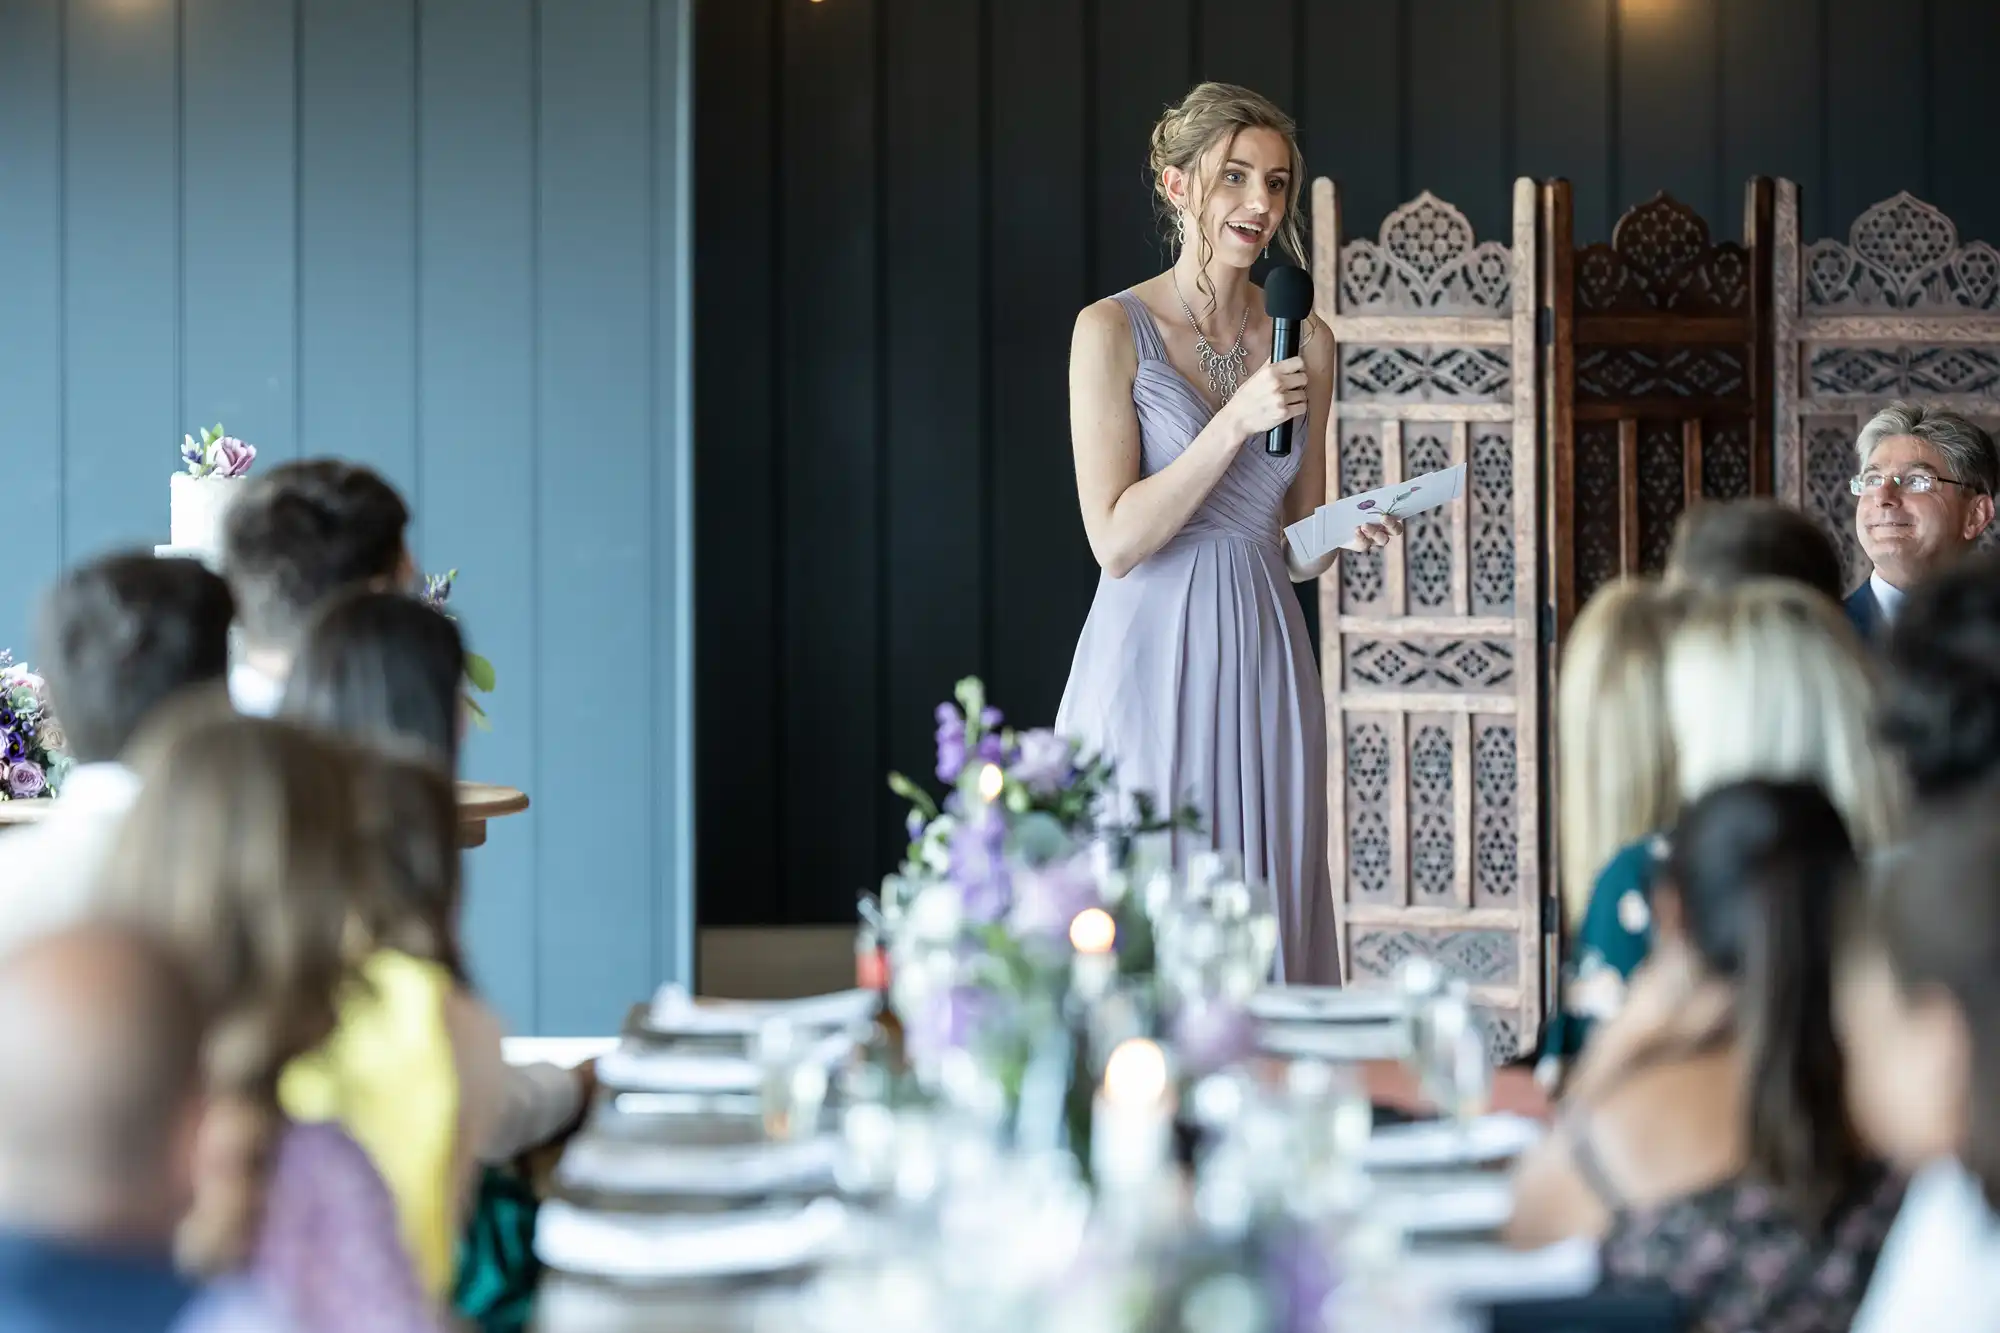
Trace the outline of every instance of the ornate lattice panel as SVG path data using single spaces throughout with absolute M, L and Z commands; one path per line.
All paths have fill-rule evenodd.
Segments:
M 1875 205 L 1855 219 L 1844 240 L 1802 241 L 1797 185 L 1780 180 L 1776 190 L 1774 290 L 1775 323 L 1776 469 L 1778 495 L 1817 518 L 1843 550 L 1850 586 L 1864 580 L 1869 569 L 1854 533 L 1855 504 L 1847 483 L 1859 464 L 1853 448 L 1860 424 L 1892 399 L 1959 411 L 1991 428 L 2000 423 L 2000 252 L 1982 241 L 1962 242 L 1952 221 L 1938 209 L 1904 192 Z M 1988 529 L 1987 546 L 2000 542 L 2000 534 Z
M 1315 302 L 1337 338 L 1339 371 L 1326 441 L 1330 493 L 1352 494 L 1453 465 L 1466 465 L 1465 498 L 1410 520 L 1403 540 L 1382 553 L 1342 557 L 1338 578 L 1322 580 L 1322 656 L 1330 726 L 1330 851 L 1346 972 L 1355 979 L 1384 978 L 1412 954 L 1434 957 L 1475 987 L 1498 1053 L 1509 1054 L 1537 1034 L 1543 1008 L 1539 780 L 1537 417 L 1535 283 L 1539 200 L 1533 182 L 1517 183 L 1513 235 L 1507 242 L 1478 240 L 1460 210 L 1426 193 L 1390 215 L 1376 237 L 1342 241 L 1337 193 L 1324 179 L 1314 186 Z
M 1609 242 L 1572 249 L 1569 184 L 1557 180 L 1543 187 L 1547 246 L 1569 262 L 1550 264 L 1543 280 L 1552 345 L 1546 389 L 1555 405 L 1548 439 L 1553 523 L 1555 612 L 1560 633 L 1593 591 L 1619 574 L 1659 570 L 1666 562 L 1676 522 L 1697 498 L 1734 498 L 1770 490 L 1769 241 L 1773 203 L 1772 183 L 1759 180 L 1748 187 L 1743 242 L 1714 239 L 1706 221 L 1664 193 L 1626 212 Z

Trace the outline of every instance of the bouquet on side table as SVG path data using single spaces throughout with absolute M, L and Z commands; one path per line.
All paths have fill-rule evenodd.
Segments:
M 74 762 L 66 752 L 66 739 L 49 703 L 44 678 L 15 663 L 10 652 L 0 648 L 0 800 L 30 799 L 56 796 Z
M 474 697 L 473 692 L 488 694 L 493 692 L 497 682 L 492 664 L 481 655 L 467 650 L 465 662 L 465 674 L 467 689 L 463 696 L 463 702 L 475 725 L 482 730 L 491 730 L 491 725 L 484 710 Z M 456 623 L 457 618 L 448 611 L 447 604 L 458 572 L 455 568 L 442 575 L 426 575 L 421 600 Z

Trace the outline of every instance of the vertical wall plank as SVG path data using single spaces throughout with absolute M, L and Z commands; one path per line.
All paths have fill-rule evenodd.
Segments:
M 1465 212 L 1479 239 L 1506 239 L 1511 224 L 1508 107 L 1510 76 L 1506 58 L 1509 41 L 1506 6 L 1495 4 L 1464 4 L 1457 0 L 1411 0 L 1410 30 L 1421 36 L 1413 83 L 1406 91 L 1410 117 L 1409 159 L 1413 185 L 1448 200 Z
M 932 707 L 950 696 L 955 680 L 980 670 L 985 653 L 983 343 L 980 89 L 982 80 L 981 0 L 882 0 L 886 53 L 882 173 L 886 403 L 883 538 L 884 703 L 889 766 L 927 784 L 934 764 Z M 893 821 L 882 828 L 890 844 L 876 851 L 877 869 L 893 864 L 903 838 Z M 956 238 L 951 246 L 932 243 L 939 234 Z
M 1931 44 L 1926 82 L 1929 99 L 1929 198 L 1956 222 L 1961 238 L 2000 242 L 2000 177 L 1996 177 L 1991 132 L 1993 117 L 1992 83 L 2000 53 L 2000 6 L 1989 0 L 1929 0 Z
M 1405 126 L 1401 113 L 1402 73 L 1411 64 L 1403 45 L 1405 0 L 1311 0 L 1304 10 L 1309 79 L 1304 90 L 1303 146 L 1309 175 L 1331 177 L 1341 188 L 1343 238 L 1374 238 L 1388 213 L 1405 201 L 1408 162 Z
M 10 424 L 0 435 L 0 475 L 9 479 L 10 575 L 0 581 L 0 645 L 26 661 L 38 653 L 31 627 L 40 593 L 61 567 L 64 555 L 64 249 L 62 54 L 60 0 L 0 0 L 0 147 L 0 293 L 5 293 L 6 313 L 0 320 L 0 400 Z M 173 466 L 163 444 L 157 473 L 162 476 Z
M 796 920 L 852 921 L 854 892 L 880 878 L 881 821 L 891 818 L 878 720 L 879 508 L 876 148 L 876 12 L 873 0 L 828 4 L 782 0 L 785 87 L 780 138 L 784 167 L 779 206 L 786 217 L 811 223 L 784 227 L 781 270 L 785 300 L 778 365 L 786 385 L 782 422 L 784 570 L 783 763 L 778 778 L 780 818 L 790 826 L 784 866 L 786 901 Z
M 1726 203 L 1734 199 L 1748 178 L 1759 175 L 1790 178 L 1801 187 L 1802 219 L 1808 239 L 1824 235 L 1825 192 L 1821 179 L 1821 136 L 1824 124 L 1821 76 L 1821 0 L 1760 0 L 1753 4 L 1723 4 L 1722 167 Z
M 1252 88 L 1295 115 L 1294 61 L 1295 5 L 1312 0 L 1198 0 L 1197 79 L 1227 82 Z M 1165 25 L 1171 16 L 1163 13 L 1147 22 Z M 1122 48 L 1122 41 L 1114 38 L 1113 53 Z
M 182 0 L 182 271 L 180 429 L 218 424 L 256 445 L 267 461 L 296 456 L 295 274 L 296 106 L 294 9 L 265 0 Z
M 1825 71 L 1826 159 L 1829 174 L 1824 186 L 1827 201 L 1822 220 L 1830 233 L 1844 238 L 1849 223 L 1867 207 L 1904 189 L 1926 198 L 1930 192 L 1923 151 L 1927 99 L 1924 25 L 1908 0 L 1825 0 L 1827 66 Z
M 1567 178 L 1576 187 L 1571 193 L 1577 243 L 1607 240 L 1620 207 L 1610 199 L 1609 183 L 1615 147 L 1610 140 L 1612 101 L 1611 0 L 1513 0 L 1514 118 L 1513 171 L 1536 179 Z
M 1663 190 L 1697 210 L 1718 237 L 1741 237 L 1741 226 L 1735 215 L 1736 190 L 1722 188 L 1718 155 L 1718 0 L 1678 0 L 1673 4 L 1625 4 L 1619 9 L 1619 108 L 1618 181 L 1623 198 L 1617 202 L 1621 212 Z
M 536 749 L 537 644 L 535 588 L 535 183 L 534 60 L 531 0 L 423 0 L 418 158 L 421 273 L 417 351 L 421 367 L 419 488 L 428 500 L 420 560 L 430 571 L 461 570 L 453 602 L 470 644 L 494 662 L 499 687 L 485 702 L 494 730 L 468 734 L 466 776 L 515 784 L 545 770 Z M 535 862 L 545 791 L 535 782 L 531 814 L 490 824 L 488 845 L 467 857 L 466 938 L 481 989 L 517 1030 L 532 1030 L 535 1020 Z
M 776 0 L 738 0 L 696 5 L 695 194 L 700 202 L 694 219 L 696 400 L 697 692 L 696 767 L 702 778 L 696 795 L 698 915 L 706 925 L 746 925 L 784 919 L 779 905 L 782 853 L 790 831 L 771 817 L 779 773 L 781 736 L 779 575 L 785 533 L 778 516 L 786 477 L 777 462 L 777 415 L 787 390 L 776 359 L 779 212 L 773 126 L 783 88 L 774 78 Z
M 654 439 L 654 672 L 658 680 L 655 710 L 654 883 L 659 896 L 656 975 L 690 985 L 694 980 L 693 655 L 693 377 L 691 372 L 692 216 L 693 0 L 652 0 L 656 32 L 651 87 L 653 102 Z
M 179 269 L 175 5 L 131 9 L 106 3 L 78 3 L 67 9 L 64 136 L 65 160 L 66 309 L 64 316 L 66 444 L 65 557 L 73 562 L 115 546 L 146 546 L 164 541 L 168 530 L 166 478 L 178 465 Z
M 652 254 L 650 12 L 647 0 L 608 0 L 589 7 L 547 3 L 540 8 L 537 227 L 537 432 L 544 448 L 535 475 L 537 687 L 536 754 L 550 764 L 575 762 L 586 746 L 591 780 L 540 783 L 537 926 L 540 1027 L 554 1033 L 608 1031 L 656 983 L 651 768 L 656 682 L 648 676 L 653 632 L 641 607 L 652 584 L 651 397 Z M 580 912 L 573 893 L 588 884 L 590 910 Z
M 338 455 L 366 463 L 402 489 L 421 516 L 423 497 L 417 490 L 415 305 L 416 301 L 415 18 L 413 0 L 304 0 L 300 143 L 300 450 L 305 455 Z
M 1095 88 L 1094 247 L 1089 275 L 1100 295 L 1123 289 L 1156 274 L 1173 261 L 1171 247 L 1161 238 L 1149 168 L 1150 133 L 1166 107 L 1178 102 L 1194 83 L 1188 40 L 1192 19 L 1191 0 L 1097 0 L 1094 68 L 1087 72 Z
M 1077 217 L 1076 199 L 1087 187 L 1082 137 L 1075 132 L 1084 112 L 1083 13 L 1081 0 L 1008 0 L 996 8 L 990 47 L 992 110 L 991 388 L 993 407 L 993 692 L 1018 720 L 1053 721 L 1097 577 L 1077 507 L 1067 417 L 1068 332 L 1080 307 L 1104 293 L 1087 291 L 1087 252 Z

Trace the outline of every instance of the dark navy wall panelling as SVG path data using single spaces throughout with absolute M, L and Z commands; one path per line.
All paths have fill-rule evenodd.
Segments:
M 453 608 L 499 674 L 491 731 L 470 739 L 467 774 L 528 789 L 532 811 L 491 825 L 489 844 L 470 853 L 466 933 L 479 983 L 519 1031 L 604 1034 L 662 978 L 689 976 L 692 939 L 691 483 L 686 302 L 691 0 L 126 0 L 0 0 L 0 490 L 9 573 L 0 582 L 0 644 L 28 657 L 34 600 L 66 561 L 167 539 L 167 485 L 180 432 L 220 420 L 272 460 L 333 453 L 376 465 L 412 500 L 421 563 L 461 571 Z

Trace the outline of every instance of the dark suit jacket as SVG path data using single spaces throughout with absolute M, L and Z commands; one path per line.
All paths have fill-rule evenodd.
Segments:
M 1886 632 L 1887 622 L 1870 583 L 1864 582 L 1844 600 L 1844 607 L 1848 618 L 1865 641 L 1874 642 Z

